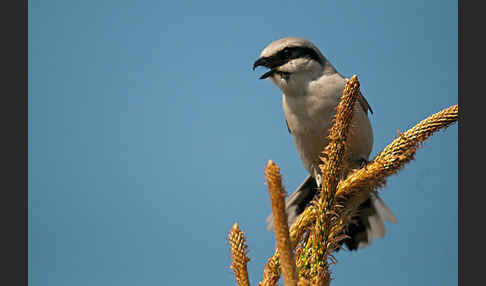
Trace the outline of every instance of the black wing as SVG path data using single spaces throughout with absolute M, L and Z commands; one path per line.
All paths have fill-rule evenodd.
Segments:
M 358 100 L 361 106 L 365 112 L 366 114 L 368 111 L 369 110 L 372 115 L 373 113 L 373 111 L 370 106 L 366 99 L 362 94 L 361 91 L 358 98 Z

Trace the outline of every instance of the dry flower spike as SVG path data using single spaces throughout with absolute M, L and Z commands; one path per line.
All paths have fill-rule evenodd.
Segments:
M 286 193 L 282 185 L 281 178 L 280 169 L 274 162 L 270 160 L 265 169 L 265 174 L 267 181 L 274 220 L 274 226 L 277 245 L 280 255 L 280 261 L 284 279 L 285 285 L 292 286 L 297 286 L 298 278 L 294 255 L 292 250 L 287 220 L 287 216 L 285 212 L 285 199 Z
M 247 263 L 250 260 L 247 256 L 247 250 L 246 239 L 243 233 L 240 229 L 237 223 L 235 223 L 229 234 L 228 239 L 231 247 L 232 259 L 232 265 L 231 267 L 235 275 L 237 282 L 239 286 L 248 286 L 250 285 L 248 276 Z

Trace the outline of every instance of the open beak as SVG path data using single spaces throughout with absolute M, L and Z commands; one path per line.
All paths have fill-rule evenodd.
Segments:
M 262 75 L 259 79 L 263 79 L 267 78 L 271 76 L 278 71 L 275 69 L 286 62 L 274 57 L 262 57 L 255 61 L 253 65 L 253 69 L 254 71 L 256 67 L 261 66 L 271 69 L 269 71 Z

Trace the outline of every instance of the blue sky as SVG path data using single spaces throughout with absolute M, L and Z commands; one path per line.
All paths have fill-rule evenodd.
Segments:
M 251 65 L 267 44 L 284 36 L 301 36 L 315 43 L 340 72 L 347 76 L 358 74 L 363 92 L 375 112 L 371 118 L 375 138 L 372 157 L 395 138 L 398 129 L 404 131 L 429 115 L 458 103 L 457 66 L 458 58 L 457 1 L 240 1 L 29 1 L 29 243 L 29 285 L 84 285 L 234 285 L 227 234 L 236 221 L 247 235 L 251 260 L 248 264 L 252 286 L 261 280 L 264 263 L 274 250 L 274 234 L 265 230 L 265 219 L 271 210 L 264 180 L 264 166 L 270 158 L 280 165 L 287 191 L 292 192 L 307 175 L 285 126 L 281 103 L 281 92 L 268 81 L 257 80 L 263 70 L 251 71 Z M 458 278 L 458 131 L 455 125 L 431 137 L 403 171 L 391 177 L 380 194 L 398 218 L 398 224 L 388 224 L 386 237 L 357 252 L 339 252 L 336 257 L 340 263 L 332 267 L 333 285 L 456 285 Z

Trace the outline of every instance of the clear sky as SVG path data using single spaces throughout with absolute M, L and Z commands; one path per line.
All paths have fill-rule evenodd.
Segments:
M 263 171 L 269 158 L 280 165 L 288 193 L 292 192 L 306 175 L 284 122 L 280 91 L 268 81 L 257 80 L 264 70 L 251 71 L 251 67 L 266 44 L 285 36 L 299 36 L 311 40 L 343 75 L 358 75 L 363 93 L 375 112 L 371 117 L 375 137 L 372 157 L 396 137 L 398 129 L 404 131 L 429 115 L 458 102 L 458 56 L 457 1 L 432 0 L 386 1 L 123 1 L 47 1 L 29 0 L 29 281 L 31 286 L 182 285 L 234 285 L 227 234 L 234 222 L 238 222 L 248 237 L 250 278 L 253 286 L 261 279 L 264 264 L 274 249 L 274 234 L 265 229 L 265 220 L 271 209 Z M 388 224 L 386 237 L 357 252 L 341 251 L 336 256 L 339 263 L 331 268 L 335 285 L 458 285 L 458 131 L 455 125 L 429 139 L 402 172 L 391 177 L 380 194 L 398 218 L 398 224 Z

